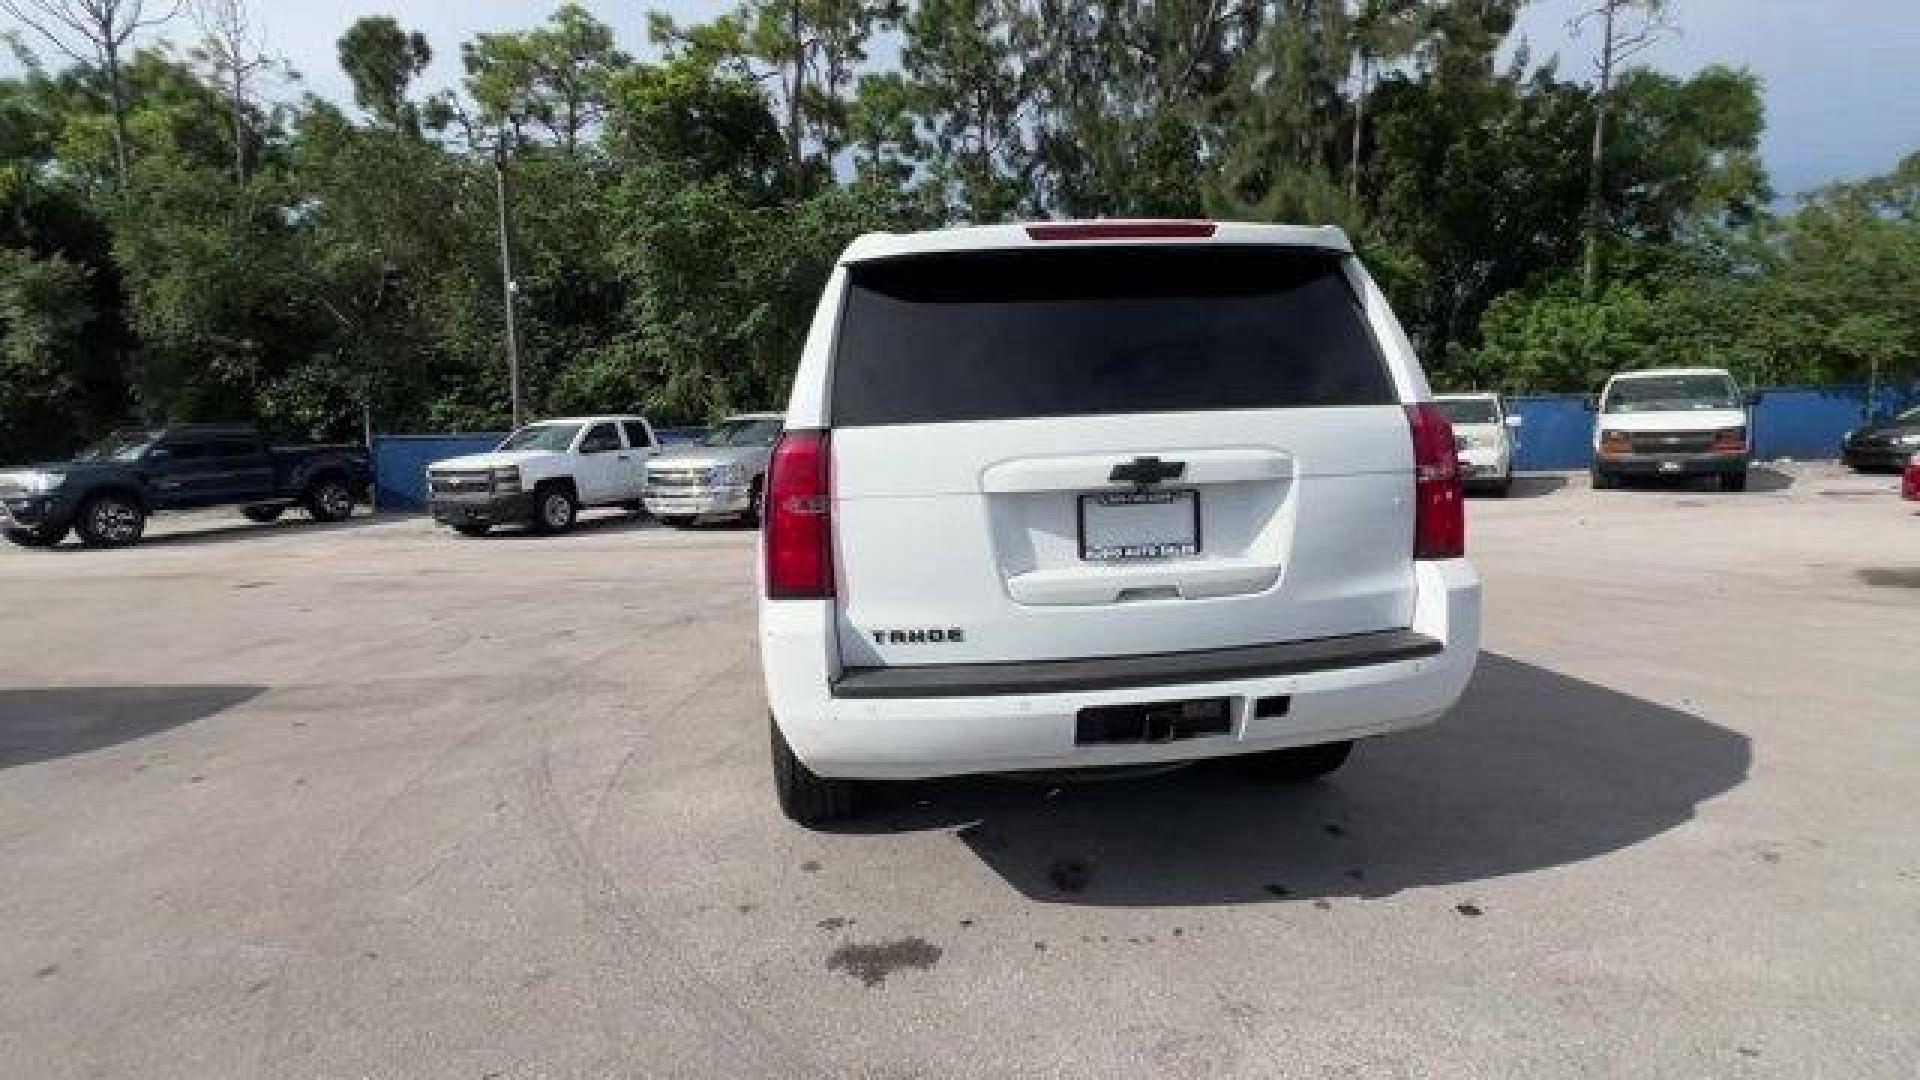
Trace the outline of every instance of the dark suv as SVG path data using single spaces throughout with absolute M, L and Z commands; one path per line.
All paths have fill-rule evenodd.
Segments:
M 371 483 L 367 455 L 358 447 L 271 447 L 254 427 L 243 425 L 178 425 L 115 432 L 68 461 L 0 472 L 0 529 L 11 542 L 24 547 L 53 547 L 74 530 L 88 547 L 128 546 L 140 540 L 151 512 L 233 505 L 255 522 L 272 522 L 291 506 L 301 506 L 317 521 L 345 520 Z

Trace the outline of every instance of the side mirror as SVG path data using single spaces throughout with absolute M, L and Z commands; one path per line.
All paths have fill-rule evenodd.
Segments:
M 1589 395 L 1586 399 L 1584 403 L 1585 410 L 1589 412 L 1599 412 L 1599 399 L 1597 395 Z
M 1509 414 L 1504 418 L 1504 423 L 1507 428 L 1516 430 L 1524 427 L 1524 420 L 1522 416 L 1518 414 Z

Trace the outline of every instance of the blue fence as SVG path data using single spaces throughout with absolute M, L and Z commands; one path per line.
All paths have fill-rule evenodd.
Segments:
M 1847 431 L 1862 424 L 1869 415 L 1886 415 L 1920 400 L 1920 386 L 1881 386 L 1876 408 L 1869 410 L 1865 385 L 1855 386 L 1778 388 L 1762 391 L 1753 410 L 1751 432 L 1756 458 L 1830 459 L 1838 456 L 1840 442 Z M 1594 416 L 1586 410 L 1586 395 L 1538 395 L 1510 398 L 1509 408 L 1524 418 L 1517 445 L 1516 468 L 1523 470 L 1561 470 L 1586 468 L 1590 463 Z
M 372 455 L 378 508 L 383 511 L 424 509 L 426 503 L 425 470 L 432 462 L 465 455 L 490 451 L 505 437 L 501 433 L 470 433 L 437 435 L 383 435 L 375 437 Z
M 1757 458 L 1823 459 L 1837 457 L 1841 437 L 1870 415 L 1885 415 L 1920 401 L 1920 385 L 1881 387 L 1877 408 L 1868 410 L 1866 386 L 1776 388 L 1762 392 L 1753 412 L 1752 434 Z M 1586 395 L 1525 395 L 1509 399 L 1509 408 L 1525 419 L 1518 435 L 1516 468 L 1524 471 L 1584 469 L 1590 464 L 1593 415 L 1586 410 Z M 419 509 L 425 506 L 424 471 L 430 462 L 489 450 L 504 436 L 494 433 L 434 435 L 385 435 L 376 437 L 373 458 L 379 505 L 384 510 Z M 664 447 L 698 440 L 705 428 L 662 428 L 655 431 Z

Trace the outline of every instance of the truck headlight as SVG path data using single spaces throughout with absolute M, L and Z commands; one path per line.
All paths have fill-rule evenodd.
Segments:
M 65 474 L 36 471 L 12 474 L 9 478 L 30 494 L 46 494 L 56 490 L 63 486 L 67 479 Z
M 492 481 L 497 492 L 511 494 L 520 492 L 522 487 L 521 473 L 517 467 L 505 467 L 492 470 Z

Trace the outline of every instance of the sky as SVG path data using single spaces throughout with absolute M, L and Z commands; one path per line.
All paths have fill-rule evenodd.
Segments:
M 1715 62 L 1748 67 L 1763 80 L 1769 122 L 1762 153 L 1777 191 L 1785 197 L 1830 182 L 1886 173 L 1906 154 L 1920 150 L 1920 0 L 1668 0 L 1675 29 L 1641 59 L 1662 70 L 1683 76 Z M 459 79 L 459 44 L 479 32 L 520 29 L 542 22 L 556 5 L 549 0 L 252 0 L 270 49 L 287 57 L 304 77 L 304 89 L 345 102 L 352 95 L 334 57 L 334 43 L 352 22 L 367 14 L 390 14 L 427 35 L 437 54 L 429 83 L 448 86 Z M 1558 54 L 1563 77 L 1591 78 L 1597 30 L 1575 36 L 1568 26 L 1573 16 L 1594 0 L 1532 0 L 1517 29 L 1537 62 Z M 646 10 L 654 6 L 689 21 L 711 17 L 735 6 L 728 0 L 583 0 L 585 7 L 613 26 L 627 51 L 647 55 Z

